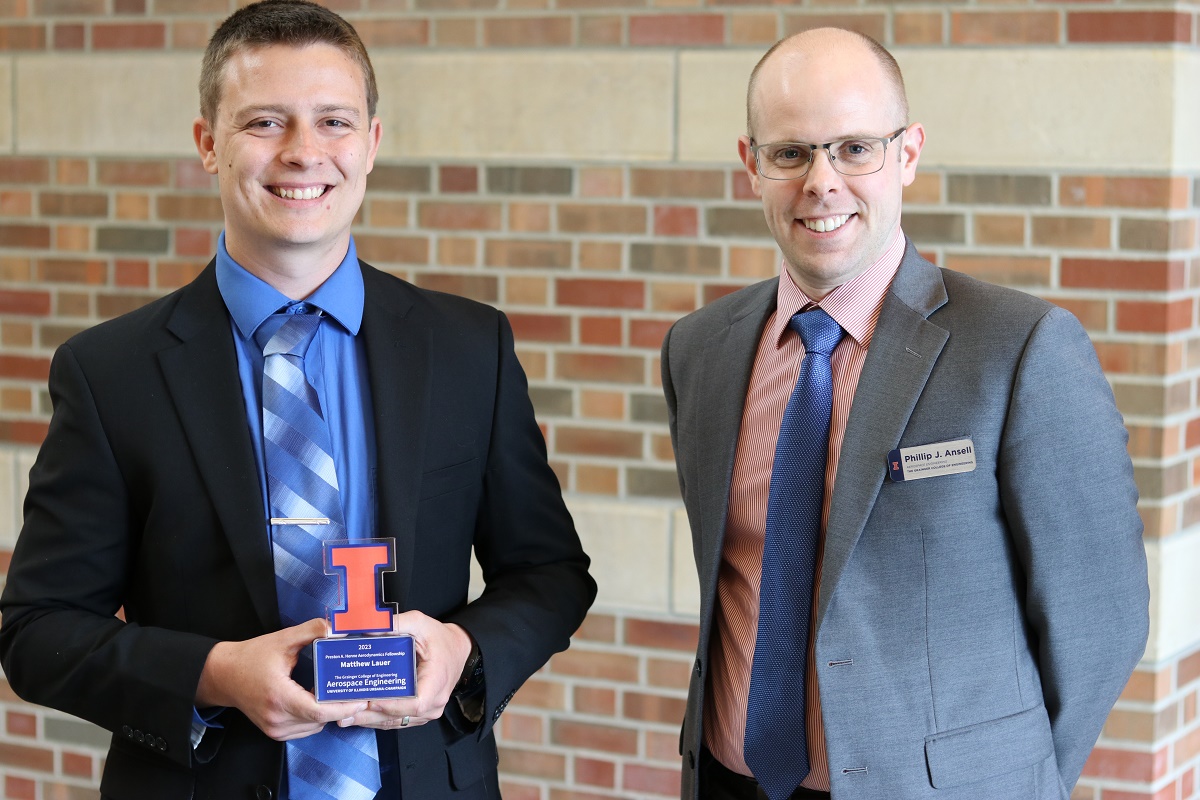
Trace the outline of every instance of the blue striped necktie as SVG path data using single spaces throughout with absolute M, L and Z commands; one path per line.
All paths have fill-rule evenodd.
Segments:
M 336 577 L 324 574 L 323 540 L 347 538 L 329 432 L 316 392 L 304 374 L 304 358 L 322 320 L 315 308 L 299 302 L 288 309 L 283 324 L 270 336 L 274 323 L 263 323 L 256 334 L 256 341 L 264 350 L 264 367 L 262 400 L 264 446 L 270 507 L 272 548 L 280 613 L 283 626 L 292 626 L 326 616 L 326 608 L 338 605 Z M 331 722 L 318 734 L 286 742 L 289 800 L 372 800 L 381 786 L 375 731 L 358 727 L 340 728 Z M 308 689 L 312 686 L 311 651 L 303 649 L 295 678 Z M 310 524 L 296 524 L 298 519 L 321 520 Z
M 786 407 L 779 432 L 770 483 L 763 558 L 757 636 L 752 665 L 744 749 L 745 761 L 770 800 L 782 800 L 790 796 L 810 772 L 806 724 L 806 676 L 817 546 L 819 540 L 832 405 L 831 354 L 843 336 L 843 329 L 824 311 L 819 308 L 792 316 L 788 326 L 799 334 L 806 348 L 797 383 Z

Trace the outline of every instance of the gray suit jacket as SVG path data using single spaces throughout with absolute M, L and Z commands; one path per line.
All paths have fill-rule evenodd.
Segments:
M 818 611 L 816 658 L 834 799 L 1066 800 L 1111 708 L 1144 650 L 1148 629 L 1147 573 L 1126 432 L 1088 337 L 1072 315 L 1044 301 L 935 267 L 909 245 L 880 315 L 848 419 L 828 521 Z M 681 742 L 684 799 L 696 796 L 709 645 L 733 464 L 746 392 L 761 330 L 776 306 L 774 278 L 730 295 L 677 322 L 663 344 L 662 371 L 680 482 L 691 526 L 702 597 L 699 646 Z M 971 438 L 978 463 L 973 472 L 899 483 L 887 478 L 885 459 L 891 449 Z

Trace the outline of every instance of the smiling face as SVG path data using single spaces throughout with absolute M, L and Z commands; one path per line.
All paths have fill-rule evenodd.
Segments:
M 816 300 L 865 271 L 882 254 L 900 223 L 902 189 L 914 180 L 917 161 L 924 142 L 923 127 L 913 123 L 904 134 L 888 145 L 883 169 L 866 176 L 844 176 L 833 169 L 825 151 L 816 152 L 806 176 L 790 180 L 771 180 L 759 176 L 749 136 L 739 138 L 739 154 L 748 172 L 754 192 L 761 197 L 768 225 L 781 249 L 791 277 L 809 296 Z M 779 47 L 762 66 L 755 83 L 751 115 L 754 144 L 793 142 L 816 144 L 853 138 L 885 138 L 905 123 L 895 87 L 876 57 L 858 37 L 845 31 L 819 30 L 800 35 Z
M 293 297 L 298 286 L 310 292 L 332 273 L 347 252 L 351 224 L 364 198 L 367 174 L 371 171 L 380 140 L 380 122 L 369 116 L 363 72 L 357 64 L 333 45 L 317 44 L 301 47 L 277 45 L 239 50 L 225 67 L 221 97 L 214 120 L 196 119 L 193 132 L 206 171 L 217 176 L 225 219 L 226 246 L 231 256 L 245 268 Z

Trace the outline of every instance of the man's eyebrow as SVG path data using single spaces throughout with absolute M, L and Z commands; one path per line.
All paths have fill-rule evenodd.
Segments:
M 264 104 L 245 107 L 237 110 L 235 116 L 244 117 L 264 113 L 287 116 L 293 113 L 294 109 L 288 106 L 273 104 Z M 312 108 L 315 113 L 320 114 L 338 113 L 356 119 L 360 118 L 361 114 L 359 110 L 353 106 L 333 104 L 327 104 Z

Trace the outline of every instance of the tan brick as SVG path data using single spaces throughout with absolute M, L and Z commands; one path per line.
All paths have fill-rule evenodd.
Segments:
M 609 46 L 621 44 L 623 33 L 623 22 L 621 17 L 613 15 L 586 15 L 579 16 L 579 46 Z
M 934 172 L 918 171 L 914 182 L 903 190 L 904 203 L 936 205 L 942 203 L 942 174 Z
M 974 242 L 979 245 L 1004 246 L 1023 246 L 1025 241 L 1025 219 L 1024 215 L 986 214 L 975 214 L 974 219 Z
M 1107 249 L 1111 246 L 1111 226 L 1108 218 L 1092 217 L 1034 216 L 1032 220 L 1032 243 L 1037 246 Z
M 1188 180 L 1183 176 L 1167 177 L 1063 176 L 1059 182 L 1059 203 L 1064 206 L 1161 209 L 1180 209 L 1188 207 Z
M 420 287 L 457 295 L 488 303 L 496 303 L 499 299 L 499 283 L 497 278 L 489 275 L 468 275 L 448 273 L 435 273 L 423 272 L 415 275 L 415 283 Z
M 520 749 L 509 746 L 500 746 L 499 751 L 499 768 L 502 772 L 553 780 L 564 780 L 566 775 L 566 759 L 562 755 L 534 750 Z
M 79 158 L 60 158 L 55 160 L 55 182 L 60 185 L 80 186 L 88 184 L 90 177 L 90 163 L 87 159 Z
M 649 284 L 649 306 L 650 310 L 664 313 L 668 312 L 683 315 L 699 308 L 697 297 L 697 286 L 692 282 L 652 281 Z
M 115 219 L 123 221 L 148 221 L 151 215 L 150 210 L 150 196 L 142 193 L 117 192 L 115 196 Z
M 626 683 L 636 683 L 638 679 L 638 662 L 637 657 L 623 653 L 587 650 L 576 647 L 568 651 L 556 654 L 551 658 L 550 667 L 552 673 Z
M 1087 330 L 1100 332 L 1108 330 L 1109 302 L 1104 300 L 1095 300 L 1076 298 L 1053 297 L 1049 300 L 1073 314 Z
M 626 719 L 676 725 L 682 724 L 686 706 L 686 699 L 681 697 L 673 697 L 641 692 L 624 692 L 622 714 Z
M 572 44 L 572 18 L 564 16 L 554 17 L 520 17 L 484 19 L 483 24 L 483 40 L 485 46 L 500 47 L 521 47 L 566 46 Z
M 549 297 L 549 281 L 541 277 L 526 277 L 509 275 L 505 280 L 505 301 L 512 304 L 527 305 L 547 305 Z
M 613 233 L 639 234 L 647 232 L 647 209 L 642 206 L 623 205 L 577 204 L 564 203 L 557 208 L 558 228 L 561 232 L 578 233 Z
M 575 480 L 573 488 L 577 492 L 614 496 L 618 494 L 620 483 L 620 471 L 614 467 L 600 465 L 578 464 L 575 471 Z
M 680 496 L 677 473 L 672 469 L 659 469 L 630 467 L 626 473 L 626 490 L 629 495 L 637 497 L 652 497 L 673 500 L 678 500 Z
M 430 256 L 430 243 L 427 238 L 420 236 L 390 236 L 375 234 L 362 234 L 354 237 L 359 257 L 371 263 L 386 264 L 428 264 Z
M 569 426 L 558 426 L 556 430 L 555 443 L 555 452 L 568 454 L 627 458 L 637 458 L 641 456 L 643 439 L 641 433 L 620 430 Z
M 1167 220 L 1153 220 L 1129 218 L 1121 218 L 1119 225 L 1119 247 L 1126 251 L 1132 250 L 1159 251 L 1193 249 L 1195 242 L 1195 219 Z
M 555 374 L 558 379 L 608 383 L 641 384 L 644 379 L 645 363 L 641 356 L 612 355 L 596 353 L 579 353 L 559 352 L 555 359 L 556 365 Z
M 651 244 L 635 243 L 630 246 L 630 269 L 635 272 L 644 272 L 701 275 L 715 275 L 720 273 L 720 249 L 716 246 L 689 244 Z
M 775 15 L 771 14 L 749 13 L 732 14 L 729 19 L 729 44 L 734 46 L 757 45 L 768 46 L 781 38 L 778 21 Z
M 429 193 L 431 186 L 431 172 L 429 167 L 404 165 L 382 164 L 377 162 L 368 178 L 368 191 L 387 191 L 421 193 Z
M 506 742 L 517 742 L 527 744 L 539 745 L 545 743 L 545 722 L 541 717 L 522 713 L 514 710 L 507 710 L 500 718 L 499 723 L 501 737 Z
M 612 615 L 593 611 L 587 615 L 584 621 L 574 635 L 578 639 L 588 641 L 608 643 L 616 643 L 616 618 Z
M 0 191 L 0 216 L 12 217 L 21 216 L 32 216 L 33 206 L 33 193 L 28 191 Z
M 1095 347 L 1104 372 L 1161 376 L 1179 369 L 1171 369 L 1168 359 L 1171 352 L 1165 344 L 1147 342 L 1107 341 L 1096 341 Z
M 368 49 L 388 47 L 410 47 L 428 44 L 430 38 L 429 21 L 422 19 L 370 19 L 366 20 L 355 20 L 354 26 Z
M 395 228 L 410 228 L 409 221 L 410 203 L 403 199 L 397 200 L 380 198 L 368 200 L 368 218 L 372 227 Z
M 689 685 L 693 669 L 693 664 L 691 660 L 673 660 L 658 658 L 647 659 L 647 683 L 652 686 L 681 690 L 686 690 Z
M 948 254 L 945 259 L 945 267 L 968 274 L 988 282 L 1011 286 L 1046 286 L 1050 285 L 1051 263 L 1050 257 L 1007 255 L 962 255 Z
M 438 18 L 433 21 L 433 43 L 442 47 L 475 47 L 478 43 L 478 34 L 479 20 L 471 18 Z
M 514 202 L 509 204 L 508 212 L 509 218 L 509 230 L 513 232 L 548 232 L 551 227 L 551 208 L 549 204 L 539 203 Z
M 629 755 L 636 755 L 638 734 L 636 728 L 597 724 L 561 719 L 556 719 L 551 722 L 551 742 L 556 745 L 584 750 L 598 750 Z
M 613 242 L 581 241 L 579 245 L 579 268 L 583 270 L 619 272 L 622 268 L 624 247 L 621 243 Z
M 895 11 L 893 17 L 893 38 L 896 45 L 927 45 L 944 43 L 944 29 L 945 23 L 941 12 L 933 11 L 909 12 Z
M 886 39 L 886 17 L 883 13 L 819 14 L 786 14 L 784 18 L 784 35 L 787 36 L 801 31 L 824 27 L 836 27 L 859 31 L 879 41 Z
M 659 767 L 640 764 L 628 764 L 623 773 L 622 787 L 629 791 L 668 797 L 674 797 L 680 795 L 681 775 L 679 767 Z
M 1020 11 L 1016 12 L 951 12 L 951 41 L 956 44 L 997 45 L 1026 44 L 1057 44 L 1060 36 L 1059 12 L 1055 11 L 1036 12 Z
M 724 43 L 725 33 L 725 20 L 723 15 L 715 14 L 669 14 L 665 15 L 631 15 L 629 19 L 629 43 L 634 46 L 693 45 L 716 45 Z
M 473 237 L 464 237 L 442 236 L 437 238 L 437 264 L 444 266 L 475 266 L 479 264 L 479 242 Z
M 484 261 L 486 265 L 495 267 L 563 269 L 571 266 L 571 242 L 550 240 L 500 239 L 487 239 L 485 243 Z
M 1052 197 L 1050 177 L 1030 175 L 952 174 L 947 177 L 947 200 L 952 203 L 1015 205 L 1025 206 L 1036 205 L 1050 205 Z
M 725 172 L 715 170 L 635 168 L 631 170 L 631 194 L 635 197 L 658 198 L 709 199 L 718 199 L 725 196 Z
M 577 713 L 613 717 L 616 712 L 616 691 L 609 688 L 585 686 L 577 686 L 573 692 L 573 710 Z

